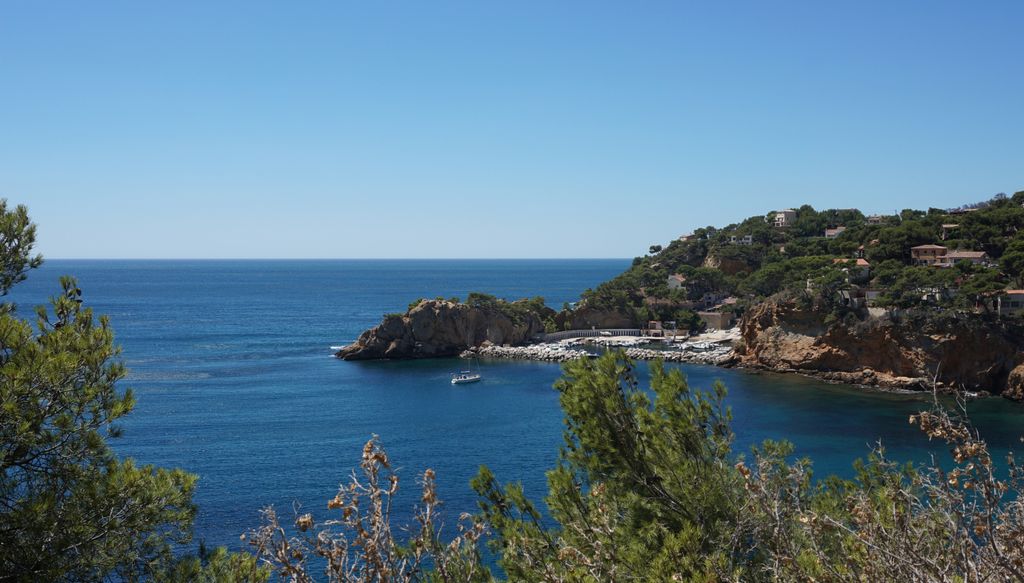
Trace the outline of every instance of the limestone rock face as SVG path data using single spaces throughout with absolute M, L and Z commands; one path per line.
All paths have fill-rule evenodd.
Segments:
M 1010 373 L 1007 381 L 1007 385 L 1005 390 L 1002 395 L 1010 400 L 1020 401 L 1024 400 L 1024 363 L 1014 368 Z
M 724 258 L 713 254 L 709 254 L 702 263 L 702 267 L 717 269 L 728 275 L 734 275 L 742 271 L 750 271 L 750 268 L 746 262 L 738 259 Z
M 841 382 L 868 384 L 895 388 L 930 389 L 934 380 L 941 387 L 1001 393 L 1007 388 L 1007 381 L 1020 359 L 1016 335 L 996 322 L 985 321 L 977 315 L 947 313 L 941 318 L 926 312 L 888 313 L 880 317 L 870 317 L 852 324 L 837 323 L 825 325 L 826 312 L 789 300 L 771 299 L 749 310 L 741 322 L 742 344 L 736 351 L 741 365 L 775 370 L 806 372 Z M 1018 374 L 1024 397 L 1024 368 Z
M 457 355 L 468 348 L 479 346 L 486 342 L 496 345 L 524 343 L 544 331 L 543 319 L 550 317 L 555 313 L 549 309 L 543 314 L 531 309 L 514 309 L 522 306 L 517 302 L 509 304 L 513 309 L 504 309 L 494 306 L 474 306 L 442 300 L 423 300 L 403 315 L 389 315 L 377 326 L 363 332 L 355 342 L 337 352 L 336 356 L 345 360 L 400 359 L 440 357 Z

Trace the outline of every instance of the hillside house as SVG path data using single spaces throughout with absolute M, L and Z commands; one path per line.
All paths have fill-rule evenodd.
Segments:
M 938 245 L 928 244 L 916 246 L 911 248 L 911 255 L 913 263 L 917 265 L 927 265 L 931 266 L 940 264 L 941 258 L 946 255 L 948 248 Z
M 785 228 L 790 227 L 795 223 L 797 215 L 796 211 L 793 209 L 783 209 L 785 210 L 775 211 L 774 221 L 773 223 L 775 228 Z
M 941 226 L 942 230 L 941 239 L 946 240 L 950 233 L 958 229 L 961 226 L 958 224 L 944 224 Z
M 716 329 L 723 330 L 731 328 L 735 320 L 734 315 L 730 312 L 708 311 L 702 311 L 697 313 L 698 316 L 709 329 Z
M 959 208 L 955 209 L 947 209 L 947 214 L 952 215 L 962 215 L 966 214 L 980 210 L 979 208 Z
M 885 291 L 878 289 L 864 289 L 864 296 L 867 303 L 869 305 L 873 304 Z
M 727 294 L 716 291 L 714 292 L 706 292 L 701 298 L 698 303 L 699 307 L 706 308 L 713 306 L 716 306 L 722 302 L 727 297 Z
M 847 283 L 866 283 L 870 278 L 870 263 L 866 260 L 862 258 L 836 258 L 832 260 L 834 265 L 842 265 L 841 269 L 846 275 L 846 279 Z
M 872 225 L 879 225 L 883 223 L 886 217 L 882 215 L 871 215 L 866 218 L 867 224 Z
M 1024 290 L 1006 290 L 1005 295 L 1000 295 L 997 299 L 997 310 L 1000 315 L 1008 315 L 1020 312 L 1024 307 Z
M 986 252 L 982 251 L 948 251 L 944 256 L 940 258 L 938 265 L 944 267 L 953 267 L 958 261 L 967 261 L 975 265 L 986 265 L 989 261 L 989 257 Z
M 839 290 L 837 293 L 840 304 L 844 306 L 859 309 L 865 307 L 866 303 L 866 299 L 864 293 L 858 288 L 855 287 L 847 290 Z
M 844 226 L 840 226 L 833 228 L 826 228 L 824 233 L 824 237 L 828 239 L 832 239 L 837 237 L 843 233 L 847 228 Z
M 936 304 L 942 301 L 946 301 L 950 300 L 956 295 L 957 291 L 956 289 L 933 287 L 917 287 L 914 291 L 921 294 L 921 301 L 927 303 Z
M 729 244 L 748 246 L 752 245 L 753 242 L 752 235 L 747 235 L 740 237 L 734 235 L 730 237 Z
M 878 299 L 884 292 L 878 289 L 870 289 L 855 285 L 852 285 L 848 290 L 841 290 L 837 292 L 840 302 L 847 307 L 860 308 L 871 306 L 876 303 Z
M 680 274 L 672 274 L 667 277 L 667 285 L 670 290 L 674 290 L 685 289 L 685 285 L 687 280 L 686 277 Z

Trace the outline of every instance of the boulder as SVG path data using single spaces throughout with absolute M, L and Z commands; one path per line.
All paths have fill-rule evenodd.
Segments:
M 1002 396 L 1015 401 L 1020 401 L 1024 400 L 1024 363 L 1012 369 L 1008 377 L 1007 384 Z

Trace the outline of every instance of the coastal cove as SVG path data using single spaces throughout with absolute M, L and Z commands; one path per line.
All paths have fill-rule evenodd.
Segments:
M 239 549 L 239 534 L 257 525 L 259 508 L 271 503 L 288 516 L 295 500 L 318 512 L 357 463 L 362 444 L 373 434 L 379 435 L 404 479 L 398 519 L 404 523 L 416 496 L 415 475 L 426 467 L 434 468 L 450 520 L 477 507 L 467 481 L 486 463 L 502 481 L 522 481 L 529 496 L 539 499 L 544 491 L 544 471 L 553 465 L 561 439 L 561 414 L 552 384 L 561 372 L 557 363 L 483 360 L 484 382 L 466 387 L 451 387 L 447 376 L 461 364 L 453 358 L 414 361 L 344 362 L 332 357 L 330 346 L 351 342 L 364 329 L 379 322 L 382 313 L 402 311 L 413 297 L 461 296 L 475 290 L 511 299 L 543 295 L 550 306 L 576 300 L 580 291 L 620 273 L 629 260 L 392 261 L 48 261 L 11 295 L 23 315 L 55 293 L 59 274 L 78 276 L 86 304 L 109 316 L 130 372 L 126 384 L 136 391 L 138 406 L 123 424 L 125 437 L 112 441 L 119 452 L 142 463 L 181 468 L 199 474 L 197 538 Z M 813 458 L 817 474 L 850 473 L 850 463 L 880 439 L 894 458 L 923 461 L 937 447 L 906 422 L 909 415 L 928 405 L 928 396 L 884 393 L 796 376 L 680 364 L 693 387 L 708 388 L 716 379 L 728 386 L 738 453 L 767 438 L 794 441 L 798 455 Z M 998 453 L 1015 446 L 1024 431 L 1024 407 L 997 397 L 970 403 L 971 416 Z

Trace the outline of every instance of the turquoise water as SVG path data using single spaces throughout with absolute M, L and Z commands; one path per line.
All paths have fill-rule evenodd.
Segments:
M 126 435 L 115 442 L 118 451 L 143 463 L 180 467 L 199 474 L 197 536 L 211 543 L 239 547 L 239 535 L 258 524 L 258 509 L 271 503 L 288 514 L 295 501 L 318 513 L 357 463 L 363 442 L 377 433 L 403 476 L 403 497 L 396 509 L 401 520 L 416 499 L 415 475 L 427 466 L 435 469 L 450 520 L 476 506 L 468 483 L 481 464 L 488 464 L 502 481 L 522 481 L 528 494 L 538 499 L 545 493 L 544 471 L 552 466 L 561 440 L 561 416 L 552 383 L 559 375 L 558 364 L 484 361 L 482 384 L 452 386 L 448 380 L 456 360 L 351 363 L 331 358 L 330 346 L 349 342 L 386 312 L 402 311 L 413 298 L 459 295 L 480 291 L 510 298 L 543 295 L 555 307 L 627 268 L 629 260 L 255 261 L 49 261 L 11 294 L 24 311 L 56 292 L 59 274 L 78 275 L 87 304 L 110 317 L 131 373 L 124 385 L 135 388 L 139 405 L 123 424 Z M 850 462 L 880 440 L 895 458 L 923 460 L 936 448 L 906 423 L 908 415 L 927 405 L 923 397 L 880 393 L 789 376 L 683 365 L 692 385 L 705 388 L 718 378 L 727 384 L 739 451 L 766 438 L 789 439 L 816 462 L 817 473 L 850 473 Z M 1000 450 L 1013 446 L 1024 432 L 1024 409 L 998 398 L 972 402 L 972 414 L 987 438 Z

